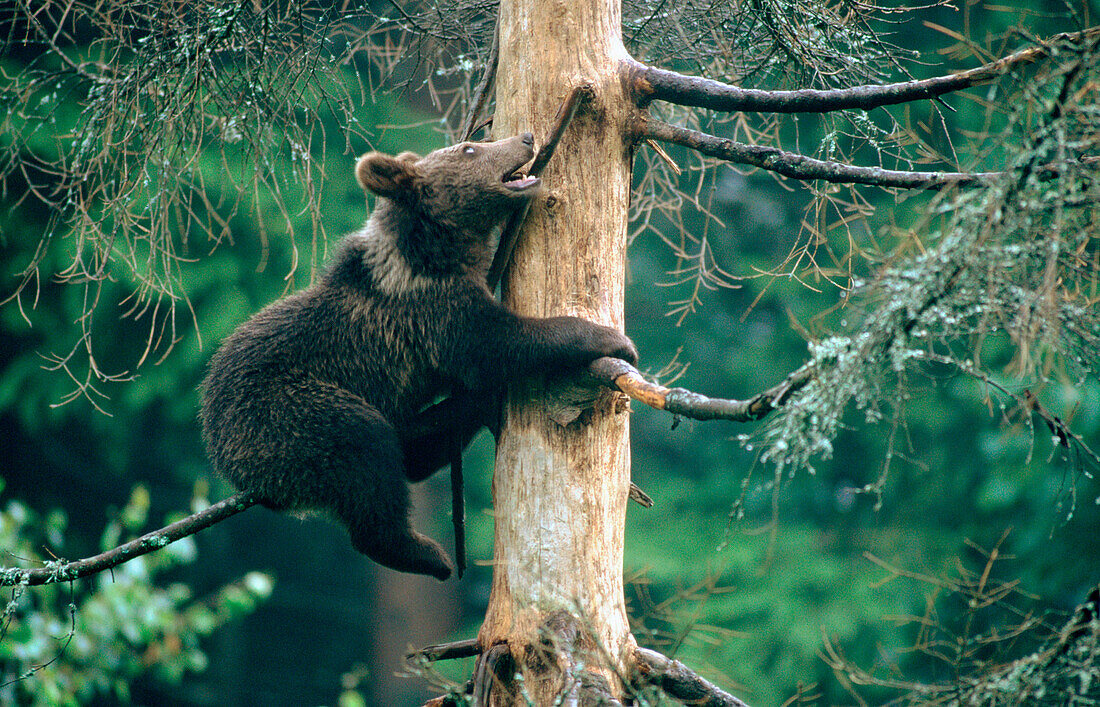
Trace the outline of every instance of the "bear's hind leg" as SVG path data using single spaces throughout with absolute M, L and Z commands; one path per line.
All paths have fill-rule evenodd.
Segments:
M 409 492 L 405 478 L 401 446 L 391 425 L 372 409 L 356 434 L 346 439 L 338 458 L 338 479 L 327 504 L 333 514 L 347 527 L 354 548 L 378 563 L 399 571 L 430 575 L 442 580 L 447 579 L 453 571 L 453 564 L 444 550 L 436 541 L 413 530 L 409 522 Z
M 333 510 L 337 517 L 346 526 L 355 549 L 381 565 L 400 571 L 433 576 L 441 580 L 447 579 L 453 571 L 453 564 L 443 548 L 434 540 L 412 529 L 408 520 L 408 489 L 402 476 L 393 476 L 393 483 L 377 484 L 370 496 L 360 493 L 361 489 L 351 488 Z
M 503 395 L 502 389 L 487 389 L 479 391 L 457 390 L 449 397 L 420 412 L 413 421 L 410 427 L 418 431 L 403 430 L 401 434 L 406 477 L 411 482 L 419 482 L 429 477 L 444 466 L 450 464 L 455 453 L 463 451 L 482 428 L 489 427 L 496 434 L 499 426 L 500 406 Z

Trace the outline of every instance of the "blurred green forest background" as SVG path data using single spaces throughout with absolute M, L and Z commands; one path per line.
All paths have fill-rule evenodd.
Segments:
M 998 409 L 975 380 L 932 374 L 914 386 L 902 428 L 868 423 L 854 411 L 828 460 L 781 487 L 737 438 L 753 427 L 685 421 L 633 405 L 633 480 L 657 502 L 651 510 L 631 505 L 627 530 L 628 601 L 639 640 L 674 655 L 755 705 L 779 704 L 796 693 L 825 705 L 855 701 L 824 658 L 838 655 L 890 679 L 936 680 L 977 658 L 994 661 L 1023 654 L 1100 580 L 1100 518 L 1096 480 L 1077 476 L 1047 434 Z M 342 529 L 253 508 L 166 550 L 88 580 L 13 593 L 0 640 L 0 702 L 104 704 L 418 704 L 439 691 L 420 678 L 395 678 L 408 648 L 474 636 L 488 598 L 492 535 L 490 484 L 493 442 L 484 434 L 466 456 L 469 573 L 444 585 L 379 569 L 353 552 Z M 45 276 L 64 268 L 70 241 L 54 240 L 33 293 L 0 306 L 1 545 L 6 566 L 86 556 L 234 491 L 211 473 L 195 417 L 204 364 L 221 339 L 265 304 L 306 284 L 328 245 L 366 220 L 368 205 L 352 174 L 355 156 L 369 149 L 429 151 L 445 143 L 426 98 L 411 91 L 365 103 L 356 118 L 370 139 L 343 138 L 340 121 L 318 105 L 329 139 L 313 144 L 311 158 L 325 161 L 321 245 L 313 259 L 314 226 L 307 212 L 273 220 L 271 195 L 260 188 L 252 205 L 223 215 L 229 237 L 217 245 L 181 232 L 178 268 L 194 314 L 177 317 L 174 348 L 161 360 L 146 360 L 132 379 L 98 385 L 103 396 L 70 398 L 75 381 L 49 361 L 78 345 L 87 290 Z M 707 231 L 716 265 L 741 279 L 738 288 L 703 289 L 694 313 L 668 315 L 694 286 L 668 274 L 678 263 L 662 240 L 644 233 L 631 244 L 626 328 L 653 373 L 675 360 L 688 365 L 675 384 L 719 397 L 747 397 L 778 382 L 806 359 L 806 338 L 848 327 L 841 291 L 826 281 L 765 276 L 782 262 L 801 233 L 810 197 L 795 184 L 724 167 L 715 172 L 708 196 L 716 222 L 685 206 L 688 227 Z M 95 359 L 106 372 L 133 370 L 146 349 L 150 315 L 124 317 L 136 276 L 120 268 L 103 290 L 95 319 Z M 47 229 L 52 213 L 11 183 L 0 197 L 0 300 L 12 290 Z M 1039 394 L 1092 448 L 1100 448 L 1100 385 L 1050 384 Z M 935 7 L 899 23 L 892 39 L 930 58 L 929 77 L 957 64 L 935 51 L 954 41 L 923 24 L 958 25 L 959 12 Z M 971 37 L 1001 34 L 1021 20 L 1037 36 L 1066 29 L 1050 7 L 1018 12 L 970 7 Z M 870 241 L 915 221 L 928 197 L 866 192 L 879 210 L 855 231 Z M 448 545 L 451 537 L 446 474 L 418 488 L 416 525 Z M 56 151 L 74 131 L 82 109 L 74 96 L 56 98 L 55 124 L 18 148 L 28 154 Z M 196 163 L 214 203 L 222 183 L 246 172 L 229 148 Z M 971 656 L 951 653 L 973 636 L 1010 633 L 1029 616 L 1042 621 L 1037 636 L 993 643 Z M 1005 589 L 1001 604 L 977 608 L 950 588 L 985 573 L 985 587 Z M 959 142 L 983 128 L 981 112 L 954 96 L 950 135 Z M 34 47 L 7 47 L 2 62 L 4 82 L 21 72 Z M 984 343 L 984 358 L 1011 360 L 1009 343 L 992 338 Z M 891 471 L 882 498 L 857 491 L 879 478 L 888 463 Z M 470 672 L 469 660 L 437 667 L 454 680 Z M 860 692 L 873 703 L 898 695 L 884 686 Z M 940 657 L 917 647 L 931 637 L 947 640 Z M 281 197 L 291 205 L 302 186 L 287 178 Z M 731 520 L 732 508 L 743 497 L 745 519 Z M 798 140 L 821 139 L 805 124 Z M 689 165 L 689 155 L 670 150 L 672 160 Z M 23 671 L 49 663 L 20 682 Z

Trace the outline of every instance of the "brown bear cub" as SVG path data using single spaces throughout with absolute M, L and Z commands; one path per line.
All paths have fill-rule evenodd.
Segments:
M 316 283 L 263 309 L 228 337 L 212 358 L 204 386 L 201 417 L 205 439 L 216 469 L 242 490 L 253 493 L 264 506 L 279 510 L 316 510 L 330 514 L 346 525 L 355 549 L 391 569 L 448 578 L 453 563 L 437 542 L 410 528 L 407 481 L 421 481 L 446 464 L 453 441 L 464 446 L 484 423 L 473 415 L 463 428 L 403 442 L 402 429 L 431 401 L 447 391 L 482 397 L 487 409 L 507 382 L 526 375 L 581 367 L 604 355 L 636 361 L 635 347 L 621 332 L 574 317 L 532 318 L 518 316 L 494 300 L 485 283 L 495 231 L 510 214 L 538 192 L 541 182 L 520 172 L 535 154 L 530 133 L 490 143 L 462 143 L 426 155 L 369 153 L 360 159 L 355 170 L 360 184 L 380 197 L 364 228 L 344 238 Z

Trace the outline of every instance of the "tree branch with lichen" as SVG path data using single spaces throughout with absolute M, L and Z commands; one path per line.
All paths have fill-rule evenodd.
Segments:
M 61 560 L 47 563 L 45 567 L 32 569 L 12 568 L 0 568 L 0 586 L 33 586 L 74 580 L 112 568 L 132 559 L 158 550 L 171 543 L 193 534 L 255 505 L 258 501 L 246 493 L 239 493 L 171 524 L 92 557 L 70 562 Z
M 849 165 L 843 163 L 816 159 L 770 146 L 752 145 L 669 124 L 652 118 L 644 118 L 637 132 L 638 140 L 653 140 L 680 145 L 728 162 L 756 167 L 798 180 L 820 180 L 832 183 L 859 184 L 889 188 L 912 189 L 939 189 L 949 186 L 963 186 L 980 185 L 1003 176 L 1005 172 L 989 172 L 909 171 Z M 1043 165 L 1041 177 L 1051 178 L 1063 170 L 1065 165 Z M 1069 162 L 1094 167 L 1100 163 L 1095 157 L 1091 156 Z

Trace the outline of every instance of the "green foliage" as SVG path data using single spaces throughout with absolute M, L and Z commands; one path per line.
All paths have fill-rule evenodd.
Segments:
M 0 184 L 6 194 L 19 194 L 0 228 L 4 247 L 25 246 L 4 262 L 2 303 L 14 300 L 22 317 L 56 281 L 65 284 L 66 322 L 77 322 L 78 337 L 52 352 L 49 359 L 79 396 L 98 404 L 103 384 L 128 381 L 146 364 L 161 360 L 183 339 L 194 334 L 196 309 L 213 274 L 225 275 L 226 261 L 213 265 L 191 264 L 247 235 L 258 238 L 260 270 L 274 259 L 290 280 L 302 265 L 307 280 L 315 276 L 333 220 L 321 217 L 321 194 L 329 180 L 328 155 L 362 149 L 372 141 L 359 124 L 374 124 L 360 107 L 372 81 L 370 66 L 354 64 L 356 43 L 344 34 L 358 15 L 354 9 L 322 9 L 307 3 L 217 3 L 186 5 L 125 1 L 42 7 L 24 17 L 18 12 L 0 56 L 0 102 L 8 108 L 0 124 Z M 100 323 L 120 315 L 135 322 L 126 356 L 113 351 Z M 28 215 L 36 237 L 19 244 Z M 341 185 L 347 168 L 332 170 Z M 401 121 L 401 110 L 388 117 Z
M 1029 70 L 984 90 L 987 112 L 964 107 L 950 116 L 950 143 L 977 168 L 1011 170 L 984 190 L 889 198 L 820 184 L 790 195 L 765 175 L 703 170 L 687 152 L 668 150 L 685 174 L 669 182 L 664 160 L 642 154 L 635 207 L 642 217 L 632 247 L 627 326 L 654 371 L 672 359 L 689 365 L 676 384 L 708 394 L 745 398 L 774 384 L 806 359 L 807 342 L 819 377 L 764 425 L 731 431 L 688 421 L 669 432 L 667 418 L 642 410 L 634 415 L 633 479 L 658 501 L 653 510 L 631 509 L 626 565 L 637 573 L 631 614 L 641 640 L 676 655 L 753 703 L 778 704 L 797 693 L 807 704 L 851 703 L 849 669 L 879 681 L 858 691 L 871 705 L 906 695 L 905 681 L 949 692 L 962 684 L 950 679 L 1028 655 L 1094 583 L 1100 524 L 1096 504 L 1098 364 L 1096 278 L 1098 180 L 1090 155 L 1097 153 L 1095 49 L 1057 46 L 1049 69 Z M 995 578 L 1041 597 L 992 608 L 966 635 L 967 603 L 941 587 L 963 567 L 986 561 L 975 548 L 1000 548 Z M 852 148 L 851 138 L 801 116 L 794 131 L 777 127 L 773 117 L 735 116 L 732 136 L 757 142 L 779 136 L 797 143 Z M 1015 637 L 960 666 L 922 649 L 920 620 L 929 604 L 938 607 L 923 628 L 988 648 L 988 634 Z M 1017 634 L 1012 608 L 1050 619 Z M 873 559 L 926 578 L 889 581 Z M 1012 17 L 1005 10 L 984 27 L 1001 32 Z M 657 322 L 661 310 L 680 316 L 677 329 Z M 728 513 L 732 521 L 725 535 L 715 521 Z M 942 73 L 937 67 L 918 67 L 916 75 Z
M 197 560 L 193 539 L 186 538 L 150 555 L 136 558 L 91 580 L 34 587 L 16 586 L 6 605 L 0 635 L 0 694 L 5 702 L 32 705 L 81 705 L 105 695 L 126 702 L 131 680 L 146 673 L 168 683 L 179 683 L 187 672 L 203 671 L 208 661 L 199 641 L 220 627 L 253 612 L 272 591 L 272 579 L 255 571 L 205 597 L 197 599 L 185 584 L 172 583 L 160 588 L 153 583 L 161 573 Z M 51 562 L 36 549 L 42 544 L 57 549 L 64 547 L 65 515 L 55 510 L 40 518 L 21 502 L 10 500 L 0 514 L 0 544 L 25 567 Z M 147 525 L 149 493 L 138 485 L 127 503 L 104 529 L 99 543 L 106 550 L 136 535 Z
M 1046 422 L 1079 468 L 1100 462 L 1100 457 L 1035 401 L 1029 386 L 1079 385 L 1100 375 L 1100 317 L 1096 305 L 1094 260 L 1100 247 L 1096 225 L 1100 210 L 1100 174 L 1086 157 L 1100 149 L 1100 134 L 1095 129 L 1097 52 L 1086 45 L 1068 56 L 1059 97 L 1045 103 L 1050 115 L 1035 117 L 1031 103 L 1019 107 L 1003 140 L 1026 130 L 1031 139 L 1018 145 L 1009 170 L 986 188 L 943 195 L 931 203 L 930 214 L 898 249 L 893 262 L 865 284 L 854 283 L 850 297 L 866 314 L 853 323 L 855 334 L 812 343 L 810 357 L 817 372 L 814 378 L 763 430 L 761 460 L 775 462 L 777 475 L 807 466 L 813 456 L 829 457 L 847 406 L 854 404 L 871 422 L 893 414 L 896 426 L 913 382 L 910 373 L 937 367 L 973 376 L 1016 405 L 1026 418 L 1032 410 Z M 1000 371 L 1006 349 L 1014 359 L 1008 368 L 1017 380 L 1006 382 Z M 885 476 L 865 490 L 881 493 Z

